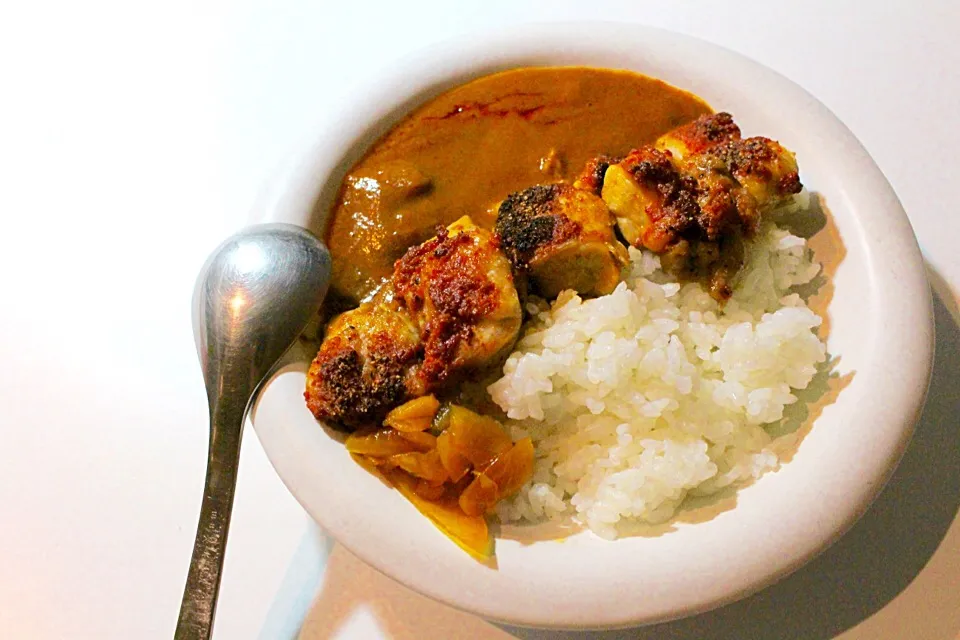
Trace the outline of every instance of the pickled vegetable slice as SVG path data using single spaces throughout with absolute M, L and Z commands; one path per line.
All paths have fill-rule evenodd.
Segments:
M 448 473 L 450 478 L 453 482 L 457 482 L 467 475 L 470 469 L 470 462 L 466 458 L 453 448 L 450 435 L 442 432 L 436 441 L 436 446 L 441 462 Z
M 435 449 L 427 452 L 414 452 L 398 454 L 391 457 L 387 460 L 399 468 L 418 478 L 425 480 L 432 485 L 439 486 L 450 478 L 440 459 L 439 454 Z
M 483 471 L 484 475 L 494 482 L 499 489 L 497 500 L 510 497 L 522 488 L 532 477 L 534 458 L 534 449 L 530 438 L 523 438 L 514 444 L 512 448 L 492 461 Z
M 398 432 L 401 437 L 426 450 L 431 450 L 437 448 L 437 437 L 427 432 Z
M 483 468 L 495 458 L 510 449 L 513 444 L 509 436 L 497 420 L 481 415 L 460 406 L 451 406 L 449 424 L 445 432 L 450 437 L 452 448 L 477 468 Z
M 401 432 L 422 432 L 429 428 L 440 406 L 438 401 L 432 394 L 413 399 L 393 409 L 386 415 L 383 424 Z
M 352 453 L 383 458 L 402 453 L 429 450 L 429 447 L 411 441 L 405 438 L 398 432 L 391 429 L 383 429 L 376 431 L 355 432 L 346 438 L 345 445 L 348 451 Z
M 458 504 L 467 516 L 482 516 L 492 510 L 498 500 L 499 490 L 496 483 L 483 473 L 478 473 L 470 484 L 459 497 Z
M 444 484 L 434 485 L 423 479 L 419 479 L 414 487 L 414 490 L 417 495 L 423 499 L 435 502 L 439 500 L 445 495 L 448 489 Z
M 494 552 L 494 543 L 484 516 L 469 516 L 463 512 L 456 499 L 447 497 L 434 501 L 425 499 L 417 493 L 417 480 L 403 471 L 395 470 L 384 474 L 388 481 L 425 516 L 457 545 L 477 560 L 485 561 L 491 558 Z

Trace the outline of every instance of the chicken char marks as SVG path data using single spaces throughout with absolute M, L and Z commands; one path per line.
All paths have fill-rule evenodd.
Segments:
M 775 141 L 761 137 L 743 139 L 730 114 L 720 113 L 702 117 L 659 138 L 656 143 L 633 150 L 619 162 L 608 166 L 600 186 L 602 197 L 616 218 L 619 231 L 629 243 L 662 254 L 663 267 L 679 277 L 705 281 L 714 298 L 724 301 L 732 294 L 732 281 L 742 265 L 744 239 L 750 238 L 757 228 L 761 214 L 802 189 L 794 155 Z
M 627 261 L 626 249 L 615 238 L 614 221 L 605 203 L 593 192 L 567 184 L 536 185 L 508 196 L 499 206 L 496 230 L 505 252 L 518 272 L 529 277 L 533 289 L 546 299 L 556 297 L 563 289 L 572 289 L 583 295 L 603 295 L 611 292 L 620 281 L 620 271 Z
M 351 430 L 379 424 L 389 410 L 411 398 L 446 389 L 472 372 L 499 363 L 517 341 L 523 315 L 510 264 L 494 236 L 464 218 L 441 230 L 435 237 L 411 248 L 395 265 L 394 273 L 373 300 L 337 317 L 328 325 L 323 342 L 309 370 L 305 395 L 307 405 L 315 416 Z
M 562 188 L 558 183 L 547 185 L 537 185 L 509 195 L 499 206 L 496 230 L 507 256 L 516 267 L 525 269 L 534 258 L 537 250 L 547 245 L 561 243 L 576 237 L 580 233 L 582 226 L 561 213 L 555 213 L 557 200 Z
M 378 423 L 389 410 L 419 392 L 415 374 L 421 348 L 418 331 L 407 312 L 393 301 L 375 300 L 340 315 L 329 324 L 322 344 L 308 371 L 305 398 L 308 407 L 317 419 L 330 420 L 349 429 Z

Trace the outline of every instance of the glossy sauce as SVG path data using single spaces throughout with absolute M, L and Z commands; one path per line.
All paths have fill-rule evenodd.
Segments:
M 446 92 L 415 111 L 384 135 L 350 171 L 341 187 L 325 237 L 333 259 L 332 299 L 345 306 L 352 306 L 375 290 L 407 249 L 435 235 L 437 225 L 446 225 L 467 214 L 479 225 L 489 229 L 495 223 L 496 205 L 509 193 L 537 184 L 574 179 L 588 160 L 600 154 L 619 156 L 638 146 L 652 142 L 661 134 L 712 110 L 698 97 L 651 78 L 630 72 L 576 67 L 558 68 L 524 68 L 487 76 Z

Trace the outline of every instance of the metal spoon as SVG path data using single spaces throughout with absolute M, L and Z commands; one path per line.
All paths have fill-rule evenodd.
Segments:
M 197 534 L 176 630 L 174 640 L 204 640 L 210 637 L 219 589 L 224 554 L 237 477 L 242 428 L 252 397 L 276 364 L 316 314 L 326 292 L 330 273 L 330 257 L 324 245 L 305 229 L 284 223 L 253 226 L 227 239 L 210 257 L 200 273 L 194 295 L 194 331 L 206 386 L 210 416 L 210 434 L 206 480 Z

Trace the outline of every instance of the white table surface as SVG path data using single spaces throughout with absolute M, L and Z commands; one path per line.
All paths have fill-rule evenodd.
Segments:
M 936 298 L 937 359 L 930 399 L 916 436 L 892 482 L 860 524 L 820 558 L 778 585 L 720 611 L 652 628 L 605 634 L 570 634 L 504 629 L 427 600 L 368 568 L 321 534 L 276 477 L 251 429 L 246 436 L 215 637 L 223 639 L 434 638 L 641 638 L 954 639 L 960 637 L 960 293 L 960 117 L 960 3 L 883 1 L 621 2 L 300 2 L 289 0 L 23 2 L 0 5 L 0 291 L 0 638 L 165 639 L 172 635 L 199 509 L 207 436 L 205 399 L 191 334 L 189 302 L 195 274 L 210 250 L 270 194 L 263 187 L 310 138 L 351 83 L 381 63 L 433 41 L 504 22 L 587 18 L 649 23 L 698 36 L 747 54 L 794 79 L 821 99 L 857 134 L 897 189 L 924 249 Z

